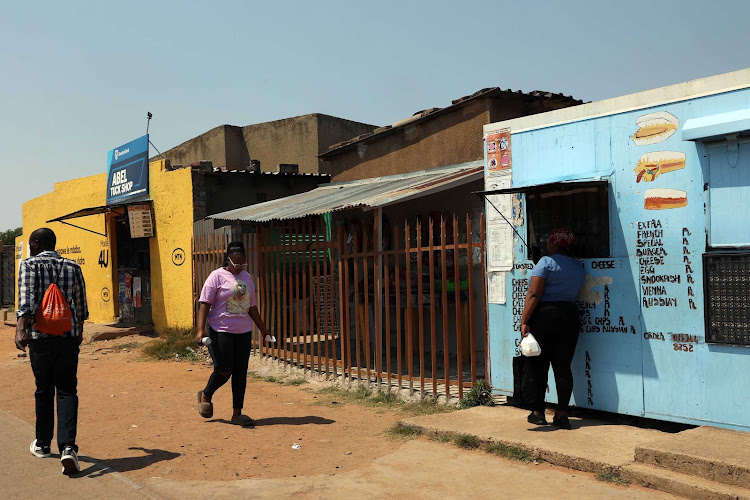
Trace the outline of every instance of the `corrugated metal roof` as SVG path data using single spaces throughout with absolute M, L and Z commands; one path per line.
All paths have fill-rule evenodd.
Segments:
M 287 177 L 319 177 L 323 178 L 330 177 L 330 174 L 315 172 L 281 172 L 277 171 L 273 172 L 265 171 L 256 172 L 251 170 L 243 169 L 244 170 L 236 169 L 229 170 L 216 167 L 212 167 L 211 173 L 244 173 L 250 175 L 276 176 Z
M 208 216 L 207 219 L 252 221 L 257 222 L 292 219 L 359 207 L 376 208 L 431 194 L 483 178 L 483 163 L 480 161 L 445 167 L 436 168 L 418 172 L 323 185 L 311 191 L 287 197 Z

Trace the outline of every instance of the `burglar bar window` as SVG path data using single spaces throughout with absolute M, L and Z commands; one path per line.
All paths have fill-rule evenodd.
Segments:
M 547 254 L 547 241 L 552 228 L 566 226 L 574 232 L 578 239 L 578 243 L 572 250 L 572 256 L 580 258 L 601 258 L 610 256 L 609 235 L 609 206 L 608 185 L 597 184 L 593 186 L 561 187 L 543 191 L 534 191 L 526 193 L 528 228 L 528 257 L 535 262 L 543 255 Z
M 734 344 L 739 345 L 750 345 L 750 252 L 744 251 L 728 252 L 708 252 L 703 256 L 706 335 L 706 341 L 712 343 Z

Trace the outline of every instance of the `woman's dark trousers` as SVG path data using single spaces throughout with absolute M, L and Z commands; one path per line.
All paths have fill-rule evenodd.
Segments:
M 249 358 L 251 347 L 251 332 L 238 334 L 214 331 L 209 325 L 208 332 L 212 342 L 208 347 L 214 365 L 214 369 L 203 392 L 206 397 L 211 398 L 216 390 L 227 382 L 231 376 L 232 381 L 233 409 L 242 409 L 244 405 L 244 398 L 246 389 Z
M 554 375 L 558 398 L 558 410 L 567 411 L 573 389 L 573 378 L 571 366 L 578 338 L 580 326 L 579 314 L 577 304 L 570 302 L 540 302 L 533 314 L 529 325 L 532 333 L 539 343 L 541 350 L 540 356 L 529 358 L 532 368 L 533 384 L 534 390 L 531 400 L 530 409 L 543 412 L 545 408 L 545 395 L 547 388 L 549 368 L 551 364 Z

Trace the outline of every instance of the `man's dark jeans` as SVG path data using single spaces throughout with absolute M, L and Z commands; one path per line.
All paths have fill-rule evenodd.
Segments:
M 36 382 L 36 437 L 38 446 L 51 444 L 54 427 L 54 403 L 56 394 L 58 419 L 57 440 L 61 453 L 65 446 L 70 445 L 77 451 L 76 440 L 78 407 L 77 384 L 77 372 L 79 349 L 78 339 L 74 337 L 47 337 L 29 341 L 30 359 Z

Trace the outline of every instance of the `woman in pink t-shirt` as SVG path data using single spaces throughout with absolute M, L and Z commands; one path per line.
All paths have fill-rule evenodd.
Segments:
M 213 416 L 212 396 L 217 389 L 232 378 L 233 412 L 231 422 L 240 425 L 253 425 L 253 419 L 242 414 L 247 378 L 247 373 L 251 344 L 253 324 L 257 325 L 263 337 L 270 334 L 257 309 L 255 287 L 251 276 L 246 270 L 246 254 L 243 242 L 235 241 L 228 244 L 224 266 L 212 272 L 205 281 L 199 300 L 196 341 L 200 346 L 206 336 L 212 340 L 208 347 L 214 366 L 213 371 L 204 390 L 198 392 L 198 409 L 201 416 L 208 418 Z

